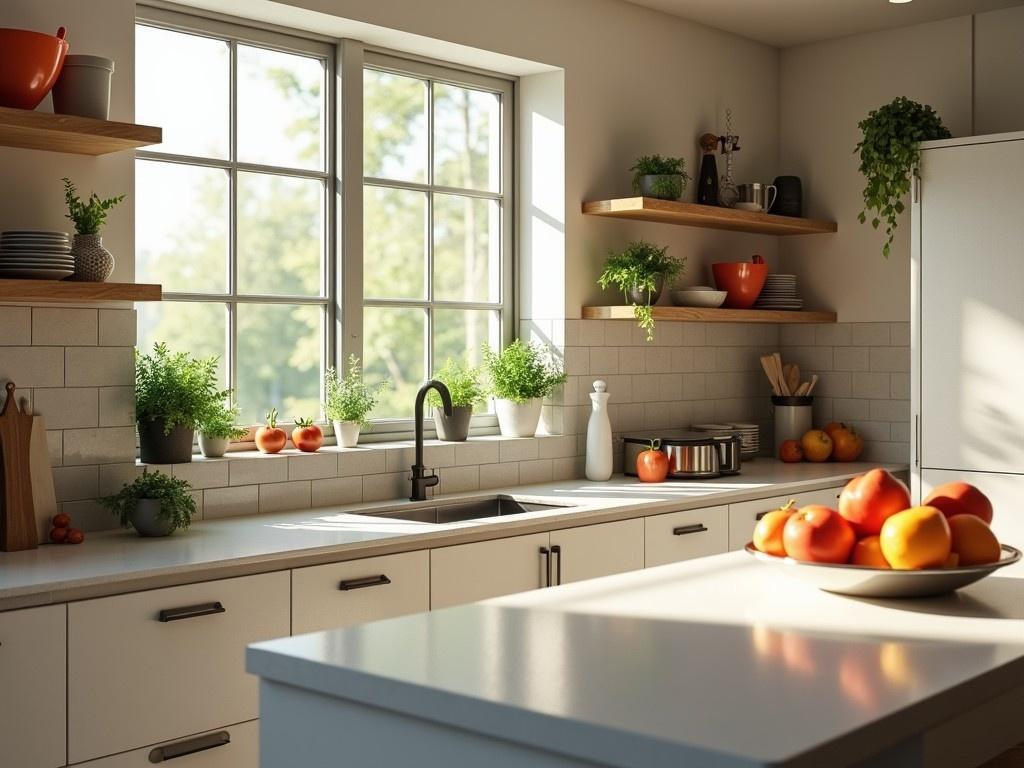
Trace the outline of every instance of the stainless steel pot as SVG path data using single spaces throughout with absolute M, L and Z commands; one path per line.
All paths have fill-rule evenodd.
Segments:
M 720 476 L 719 459 L 719 450 L 713 436 L 700 433 L 682 433 L 674 437 L 661 439 L 661 450 L 669 457 L 669 479 L 712 478 Z M 624 474 L 636 476 L 636 458 L 642 452 L 649 449 L 652 438 L 638 435 L 624 436 Z
M 734 475 L 741 473 L 741 463 L 742 439 L 738 433 L 712 435 L 719 457 L 719 475 Z

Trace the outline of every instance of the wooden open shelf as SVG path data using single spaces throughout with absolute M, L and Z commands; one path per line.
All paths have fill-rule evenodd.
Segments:
M 75 282 L 64 280 L 0 279 L 0 301 L 35 302 L 66 302 L 71 303 L 101 301 L 162 301 L 162 285 L 155 284 Z
M 770 323 L 792 324 L 805 323 L 823 324 L 837 322 L 836 312 L 803 310 L 793 311 L 681 307 L 656 305 L 652 308 L 654 320 L 661 321 L 697 322 Z M 582 308 L 582 319 L 635 319 L 632 306 L 620 305 L 616 306 L 587 306 Z
M 0 145 L 4 146 L 96 156 L 160 143 L 162 139 L 162 128 L 101 120 L 90 118 L 0 107 Z
M 836 233 L 838 225 L 834 222 L 753 212 L 721 207 L 671 201 L 642 197 L 625 198 L 584 202 L 581 211 L 587 215 L 610 217 L 770 235 L 796 235 Z

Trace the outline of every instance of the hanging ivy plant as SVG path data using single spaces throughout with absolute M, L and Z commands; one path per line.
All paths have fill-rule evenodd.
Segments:
M 858 124 L 864 136 L 855 149 L 860 155 L 860 171 L 868 181 L 863 193 L 864 207 L 858 217 L 861 224 L 866 221 L 869 212 L 873 212 L 872 225 L 876 230 L 885 221 L 887 239 L 883 247 L 883 255 L 888 258 L 897 225 L 897 218 L 905 209 L 902 199 L 910 190 L 910 175 L 920 162 L 920 141 L 950 138 L 951 134 L 933 108 L 899 96 L 890 103 L 876 110 L 870 111 L 867 118 Z

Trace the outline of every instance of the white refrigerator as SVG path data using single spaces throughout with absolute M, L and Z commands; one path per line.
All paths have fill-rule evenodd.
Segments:
M 912 491 L 916 502 L 937 485 L 957 478 L 976 485 L 992 499 L 995 510 L 994 529 L 1000 540 L 1024 549 L 1024 132 L 930 142 L 922 144 L 922 164 L 912 192 Z

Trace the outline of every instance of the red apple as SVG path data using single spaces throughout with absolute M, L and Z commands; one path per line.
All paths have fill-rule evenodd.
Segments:
M 873 469 L 849 481 L 839 497 L 839 512 L 853 527 L 858 537 L 870 536 L 879 534 L 883 524 L 890 516 L 907 509 L 911 506 L 910 494 L 906 485 L 888 471 L 881 469 Z
M 936 487 L 924 501 L 924 505 L 939 508 L 947 518 L 962 514 L 972 514 L 991 524 L 993 517 L 993 508 L 989 498 L 976 487 L 964 482 L 949 482 Z
M 783 541 L 786 554 L 790 557 L 801 561 L 832 563 L 847 563 L 856 539 L 853 528 L 837 511 L 820 505 L 809 505 L 800 509 L 787 520 L 783 530 Z

